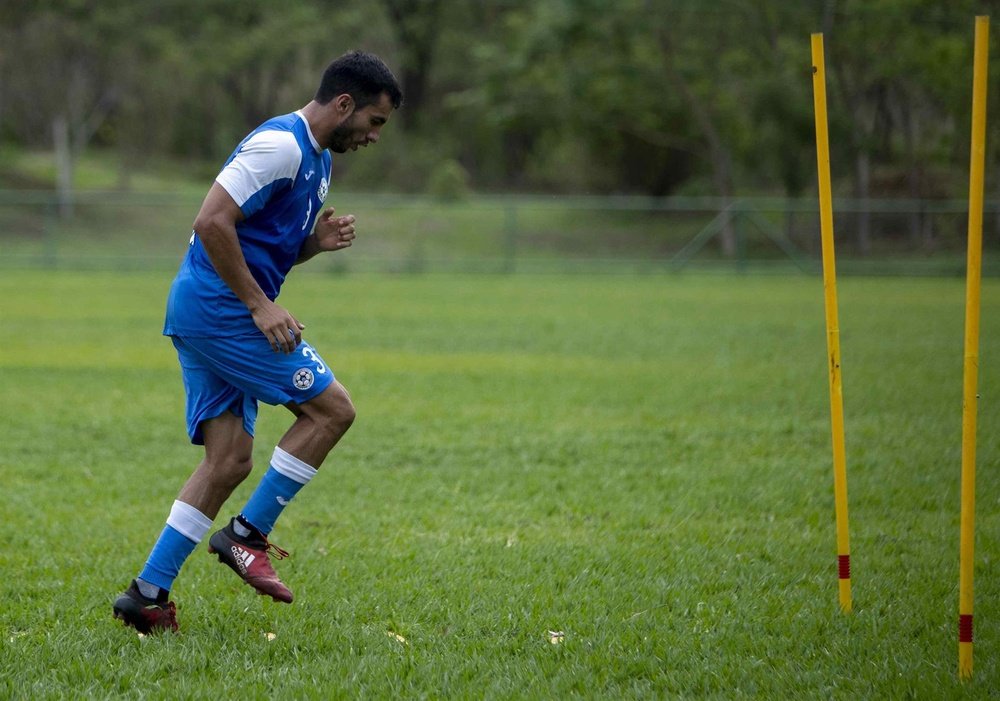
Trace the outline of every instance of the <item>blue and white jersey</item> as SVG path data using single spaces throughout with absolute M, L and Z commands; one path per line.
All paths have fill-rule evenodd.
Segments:
M 275 299 L 287 274 L 297 260 L 304 241 L 309 234 L 326 198 L 331 174 L 331 155 L 316 142 L 303 115 L 297 112 L 270 119 L 250 133 L 233 152 L 216 179 L 240 207 L 245 219 L 236 225 L 239 243 L 250 271 L 268 298 Z M 164 334 L 196 337 L 223 336 L 259 333 L 249 311 L 217 273 L 196 232 L 192 232 L 190 247 L 174 281 L 168 299 Z

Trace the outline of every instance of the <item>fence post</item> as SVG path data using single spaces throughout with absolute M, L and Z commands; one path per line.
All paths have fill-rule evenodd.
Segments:
M 42 247 L 41 264 L 43 268 L 54 269 L 58 268 L 58 251 L 57 230 L 61 207 L 60 197 L 54 196 L 42 204 Z
M 516 205 L 512 203 L 508 203 L 505 208 L 504 213 L 504 232 L 505 236 L 504 261 L 504 265 L 503 272 L 510 274 L 516 271 L 517 242 L 518 232 L 518 222 Z

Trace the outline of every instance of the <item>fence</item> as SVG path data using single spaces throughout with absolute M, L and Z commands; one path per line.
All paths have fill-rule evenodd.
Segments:
M 690 269 L 819 273 L 820 265 L 818 206 L 815 199 L 678 197 L 672 198 L 531 196 L 475 196 L 453 202 L 416 196 L 333 193 L 327 202 L 358 216 L 358 241 L 348 253 L 325 257 L 310 265 L 314 270 L 400 272 L 675 272 Z M 201 195 L 80 192 L 70 208 L 60 207 L 51 192 L 0 191 L 0 268 L 138 269 L 174 268 L 183 254 Z M 840 200 L 835 201 L 838 273 L 964 275 L 967 203 L 960 200 Z M 984 275 L 1000 275 L 1000 202 L 988 201 L 984 219 Z

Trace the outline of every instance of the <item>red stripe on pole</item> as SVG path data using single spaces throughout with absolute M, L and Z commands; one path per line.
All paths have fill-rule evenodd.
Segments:
M 960 615 L 959 626 L 959 643 L 973 643 L 973 615 L 969 614 L 970 615 Z
M 839 579 L 850 579 L 850 555 L 839 555 L 838 559 Z

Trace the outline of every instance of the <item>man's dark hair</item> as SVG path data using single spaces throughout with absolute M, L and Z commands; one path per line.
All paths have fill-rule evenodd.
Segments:
M 321 104 L 327 104 L 338 95 L 345 93 L 351 95 L 358 110 L 377 101 L 383 92 L 388 94 L 394 108 L 399 108 L 402 103 L 402 92 L 397 80 L 391 71 L 379 57 L 373 54 L 359 51 L 351 51 L 336 59 L 326 68 L 314 99 Z

